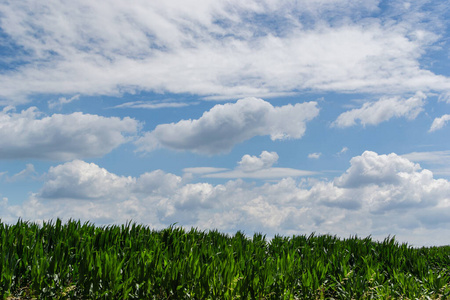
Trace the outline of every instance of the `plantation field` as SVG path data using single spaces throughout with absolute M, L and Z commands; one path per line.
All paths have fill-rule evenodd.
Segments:
M 450 299 L 450 247 L 413 248 L 405 244 L 399 244 L 392 238 L 387 238 L 382 242 L 376 242 L 369 238 L 361 239 L 354 237 L 343 240 L 333 236 L 311 236 L 276 237 L 268 241 L 261 233 L 249 238 L 239 231 L 233 237 L 216 231 L 185 230 L 171 226 L 159 232 L 144 226 L 129 223 L 121 226 L 97 227 L 91 224 L 72 220 L 64 224 L 59 220 L 41 225 L 20 221 L 14 225 L 0 224 L 0 294 L 3 299 L 237 299 Z

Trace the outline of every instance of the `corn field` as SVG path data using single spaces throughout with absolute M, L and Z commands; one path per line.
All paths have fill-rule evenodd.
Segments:
M 92 224 L 71 220 L 64 224 L 59 220 L 41 225 L 20 220 L 14 225 L 0 224 L 0 294 L 2 299 L 341 299 L 450 299 L 450 247 L 414 248 L 397 242 L 389 237 L 382 242 L 373 241 L 370 237 L 363 239 L 352 237 L 344 240 L 328 235 L 318 236 L 314 235 L 286 237 L 276 236 L 269 241 L 260 233 L 248 238 L 241 231 L 232 236 L 215 231 L 186 230 L 172 226 L 160 231 L 153 230 L 145 226 L 130 223 L 119 226 L 96 227 Z

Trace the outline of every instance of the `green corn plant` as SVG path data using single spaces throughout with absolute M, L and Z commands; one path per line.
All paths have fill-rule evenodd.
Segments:
M 14 225 L 0 223 L 0 299 L 11 297 L 36 297 L 42 299 L 255 299 L 414 299 L 444 299 L 450 297 L 450 247 L 412 248 L 405 244 L 398 244 L 391 236 L 378 243 L 369 237 L 361 239 L 356 236 L 341 240 L 335 236 L 310 234 L 288 237 L 276 236 L 270 240 L 258 232 L 250 238 L 240 231 L 231 236 L 213 230 L 208 232 L 172 226 L 160 231 L 129 222 L 125 224 L 97 227 L 91 223 L 72 220 L 65 223 L 58 219 L 54 222 L 44 222 L 40 225 L 20 220 Z

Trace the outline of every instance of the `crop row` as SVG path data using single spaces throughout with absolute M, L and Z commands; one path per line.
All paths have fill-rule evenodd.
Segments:
M 215 231 L 186 230 L 172 226 L 158 232 L 145 226 L 130 223 L 119 226 L 96 227 L 92 224 L 71 220 L 64 224 L 59 220 L 39 225 L 19 220 L 15 225 L 0 223 L 0 298 L 7 299 L 12 297 L 48 299 L 328 299 L 402 299 L 422 298 L 443 299 L 450 297 L 450 247 L 413 248 L 405 244 L 398 244 L 394 238 L 387 238 L 382 242 L 373 241 L 370 237 L 363 239 L 353 237 L 343 240 L 331 235 L 317 235 L 285 237 L 277 236 L 268 241 L 261 233 L 248 238 L 241 231 L 232 236 Z

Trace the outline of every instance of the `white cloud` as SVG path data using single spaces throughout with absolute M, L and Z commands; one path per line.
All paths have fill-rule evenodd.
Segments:
M 50 168 L 44 185 L 38 195 L 43 198 L 50 199 L 83 199 L 88 200 L 97 199 L 122 199 L 126 198 L 130 195 L 141 195 L 139 194 L 151 195 L 155 194 L 168 196 L 176 190 L 182 183 L 182 178 L 173 174 L 169 174 L 159 170 L 143 174 L 137 178 L 120 176 L 113 174 L 93 163 L 89 163 L 79 160 L 75 160 L 58 166 Z
M 229 152 L 234 145 L 256 136 L 270 135 L 272 140 L 289 139 L 298 139 L 302 137 L 306 129 L 306 122 L 311 120 L 317 116 L 319 112 L 316 101 L 276 107 L 261 99 L 253 98 L 246 98 L 233 103 L 214 106 L 211 110 L 204 113 L 198 120 L 182 120 L 176 123 L 158 125 L 153 131 L 147 133 L 137 141 L 138 151 L 151 151 L 159 146 L 177 150 L 187 150 L 200 153 L 215 154 Z
M 49 101 L 48 103 L 48 107 L 51 109 L 58 108 L 56 109 L 61 109 L 64 104 L 67 104 L 79 99 L 80 97 L 80 95 L 76 95 L 68 99 L 64 97 L 60 97 L 57 101 Z
M 374 222 L 373 228 L 387 228 L 382 223 L 382 219 L 392 221 L 392 226 L 407 231 L 432 226 L 429 216 L 435 215 L 435 207 L 442 207 L 445 215 L 450 209 L 450 182 L 443 179 L 434 179 L 431 171 L 425 169 L 421 170 L 419 166 L 402 157 L 395 154 L 379 155 L 373 152 L 367 151 L 360 156 L 352 158 L 350 168 L 343 174 L 331 183 L 325 183 L 321 182 L 314 184 L 310 190 L 312 196 L 328 206 L 346 208 L 368 213 L 365 215 Z
M 435 118 L 429 130 L 429 132 L 432 132 L 438 130 L 442 128 L 446 125 L 449 120 L 450 122 L 450 114 L 445 114 L 439 118 Z
M 15 174 L 11 176 L 7 175 L 8 173 L 7 171 L 3 172 L 0 172 L 0 179 L 2 179 L 6 182 L 13 182 L 20 181 L 28 179 L 33 179 L 33 180 L 37 179 L 37 172 L 36 172 L 33 164 L 29 163 L 28 165 L 27 163 L 25 169 L 22 170 Z
M 275 152 L 262 151 L 259 157 L 245 154 L 238 163 L 238 166 L 233 170 L 214 168 L 199 168 L 198 172 L 196 168 L 193 169 L 198 174 L 203 174 L 202 178 L 222 178 L 231 179 L 242 178 L 265 179 L 283 178 L 290 177 L 308 176 L 315 175 L 316 172 L 287 168 L 275 168 L 271 166 L 277 162 L 279 157 L 277 153 Z
M 351 166 L 344 174 L 335 180 L 336 187 L 353 188 L 373 184 L 377 185 L 398 184 L 401 182 L 403 174 L 413 173 L 420 169 L 419 165 L 399 156 L 394 153 L 387 155 L 378 155 L 376 152 L 366 151 L 361 156 L 353 157 L 350 162 Z
M 338 156 L 343 154 L 347 152 L 349 150 L 348 147 L 345 146 L 341 149 L 342 150 L 337 153 Z
M 215 185 L 206 182 L 186 183 L 180 177 L 157 170 L 137 177 L 125 177 L 114 174 L 96 165 L 80 161 L 69 162 L 50 169 L 40 192 L 31 196 L 29 200 L 20 205 L 9 204 L 6 198 L 1 203 L 0 218 L 13 222 L 19 217 L 28 220 L 46 220 L 58 217 L 88 220 L 99 224 L 122 223 L 131 220 L 158 228 L 164 227 L 175 222 L 183 226 L 193 226 L 203 229 L 217 229 L 231 233 L 239 229 L 249 234 L 262 231 L 270 236 L 276 234 L 307 234 L 311 232 L 336 234 L 342 237 L 352 235 L 365 236 L 370 234 L 375 238 L 382 239 L 388 235 L 395 235 L 400 240 L 419 245 L 441 245 L 450 243 L 448 229 L 450 210 L 450 181 L 442 179 L 435 179 L 430 171 L 421 169 L 415 164 L 395 154 L 381 155 L 367 151 L 360 156 L 354 157 L 348 170 L 333 181 L 323 181 L 316 179 L 304 179 L 299 182 L 290 177 L 258 186 L 238 179 Z
M 438 98 L 438 101 L 446 101 L 444 102 L 450 103 L 450 92 L 445 92 L 447 93 L 441 93 Z
M 28 177 L 32 177 L 33 175 L 37 175 L 33 164 L 26 164 L 26 168 L 23 170 L 6 179 L 6 181 L 11 182 L 22 180 Z M 2 174 L 3 173 L 0 173 L 0 177 Z
M 245 172 L 251 172 L 258 171 L 258 170 L 271 168 L 273 164 L 277 162 L 279 157 L 277 153 L 273 152 L 263 151 L 260 155 L 259 157 L 253 156 L 247 155 L 249 154 L 244 155 L 239 163 L 239 168 L 243 170 Z
M 400 155 L 409 160 L 416 162 L 422 162 L 427 165 L 429 169 L 433 171 L 433 173 L 437 175 L 450 176 L 450 151 L 446 150 L 447 151 L 434 151 L 418 152 L 414 152 L 406 154 Z
M 152 194 L 169 195 L 175 191 L 182 183 L 182 178 L 173 174 L 168 174 L 161 170 L 157 170 L 152 172 L 142 174 L 138 179 L 137 177 L 136 185 L 132 191 L 145 194 Z
M 56 160 L 67 160 L 85 157 L 99 157 L 104 155 L 120 145 L 128 141 L 127 134 L 135 134 L 139 125 L 137 121 L 127 117 L 122 119 L 114 117 L 109 118 L 96 115 L 84 114 L 79 112 L 66 115 L 56 114 L 49 116 L 39 117 L 42 115 L 35 107 L 31 107 L 18 113 L 13 113 L 11 107 L 6 107 L 0 114 L 0 159 L 15 159 L 30 158 Z
M 89 163 L 79 160 L 75 160 L 49 169 L 46 180 L 39 194 L 40 197 L 57 199 L 61 198 L 84 199 L 116 199 L 128 194 L 131 185 L 135 185 L 136 178 L 128 177 L 118 176 L 109 172 L 105 169 L 100 167 L 93 163 Z
M 308 158 L 313 159 L 319 159 L 322 154 L 323 153 L 310 153 L 309 155 L 308 153 Z
M 225 168 L 205 167 L 193 167 L 191 168 L 185 168 L 184 167 L 183 172 L 187 173 L 196 174 L 201 174 L 214 173 L 219 172 L 226 171 L 229 169 Z
M 414 89 L 448 92 L 449 78 L 421 68 L 420 59 L 433 44 L 441 41 L 439 18 L 444 18 L 438 9 L 428 14 L 416 9 L 402 10 L 400 16 L 391 16 L 386 12 L 377 20 L 372 12 L 380 12 L 379 1 L 302 1 L 297 3 L 281 1 L 155 1 L 133 2 L 119 0 L 111 2 L 82 0 L 65 3 L 58 1 L 37 4 L 31 0 L 6 2 L 0 5 L 2 31 L 9 36 L 4 40 L 22 50 L 17 51 L 8 58 L 19 63 L 11 70 L 0 74 L 0 96 L 6 102 L 13 102 L 37 93 L 102 95 L 117 95 L 125 92 L 148 91 L 197 94 L 212 98 L 252 95 L 263 96 L 288 94 L 300 90 L 313 90 L 386 93 L 410 92 Z
M 289 168 L 268 168 L 266 169 L 260 169 L 249 172 L 241 169 L 236 169 L 231 171 L 208 174 L 203 175 L 202 177 L 207 178 L 228 178 L 230 179 L 239 178 L 269 179 L 280 178 L 292 177 L 311 176 L 317 174 L 316 172 L 295 169 Z
M 194 102 L 192 103 L 178 102 L 160 101 L 162 102 L 156 101 L 135 101 L 133 102 L 128 102 L 112 107 L 115 108 L 138 108 L 151 109 L 172 108 L 180 108 L 196 104 L 199 104 Z
M 418 152 L 414 152 L 406 154 L 400 155 L 403 157 L 411 161 L 420 162 L 428 162 L 437 164 L 442 163 L 446 164 L 446 163 L 450 162 L 450 150 L 445 150 L 447 151 L 436 151 Z
M 341 128 L 356 125 L 357 119 L 363 126 L 368 125 L 376 125 L 395 117 L 404 117 L 411 120 L 416 118 L 419 113 L 423 110 L 424 103 L 424 99 L 426 99 L 426 95 L 421 92 L 417 92 L 414 96 L 406 100 L 398 98 L 383 98 L 375 102 L 369 102 L 364 104 L 361 108 L 348 111 L 341 114 L 332 124 L 332 126 L 341 127 Z
M 221 185 L 214 187 L 213 185 L 206 183 L 198 183 L 194 184 L 188 184 L 182 187 L 177 193 L 174 198 L 176 208 L 184 210 L 194 210 L 198 208 L 211 208 L 214 206 L 214 202 L 210 199 L 214 199 L 217 193 L 224 189 Z

